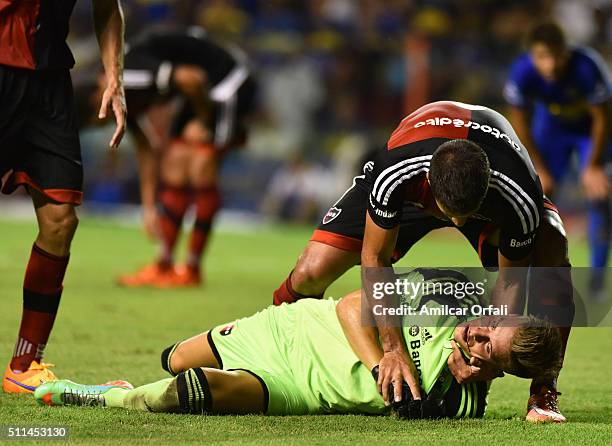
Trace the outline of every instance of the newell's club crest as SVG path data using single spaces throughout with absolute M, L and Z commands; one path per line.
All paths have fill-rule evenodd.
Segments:
M 334 207 L 330 208 L 326 214 L 323 218 L 322 223 L 324 224 L 328 224 L 339 216 L 342 210 L 334 206 Z
M 220 330 L 220 334 L 221 336 L 225 336 L 229 335 L 232 331 L 234 327 L 235 326 L 231 324 L 224 327 Z

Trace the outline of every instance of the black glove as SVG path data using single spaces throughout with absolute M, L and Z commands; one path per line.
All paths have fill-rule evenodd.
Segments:
M 393 403 L 392 407 L 394 412 L 397 414 L 400 419 L 436 419 L 443 418 L 445 415 L 443 400 L 439 399 L 424 399 L 422 400 L 413 400 L 406 402 L 402 401 L 397 403 Z
M 402 383 L 402 400 L 399 402 L 390 401 L 392 409 L 400 419 L 436 419 L 443 418 L 445 414 L 444 404 L 442 399 L 431 399 L 422 391 L 422 400 L 414 400 L 409 387 L 404 380 Z M 378 365 L 371 370 L 372 375 L 377 382 L 380 370 Z M 392 399 L 394 394 L 393 388 L 393 384 L 389 384 L 389 394 Z

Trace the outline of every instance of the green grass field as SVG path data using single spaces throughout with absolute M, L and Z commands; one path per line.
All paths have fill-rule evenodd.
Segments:
M 55 363 L 58 376 L 81 382 L 97 383 L 116 378 L 128 379 L 137 386 L 166 376 L 159 366 L 159 352 L 175 341 L 203 331 L 214 325 L 250 314 L 270 303 L 272 290 L 284 279 L 309 236 L 310 229 L 277 227 L 258 229 L 252 233 L 222 232 L 215 235 L 207 259 L 207 283 L 204 289 L 173 291 L 120 289 L 112 283 L 116 275 L 136 268 L 150 260 L 155 251 L 137 229 L 126 228 L 101 220 L 83 219 L 75 240 L 61 308 L 46 354 L 46 360 Z M 187 416 L 141 413 L 90 408 L 50 408 L 37 406 L 31 396 L 0 395 L 0 425 L 62 425 L 70 427 L 70 442 L 81 444 L 133 444 L 137 441 L 158 444 L 200 443 L 205 444 L 369 444 L 384 445 L 436 443 L 443 444 L 612 444 L 612 381 L 610 377 L 612 329 L 581 329 L 573 330 L 560 383 L 562 410 L 571 422 L 564 425 L 532 426 L 523 421 L 529 382 L 511 377 L 497 380 L 492 387 L 485 420 L 457 421 L 404 422 L 388 417 L 343 416 L 275 417 L 253 416 Z M 6 364 L 12 350 L 20 316 L 22 277 L 36 229 L 33 223 L 0 221 L 0 351 Z M 426 239 L 403 261 L 402 265 L 478 265 L 475 255 L 461 239 L 446 235 Z M 328 295 L 338 297 L 359 286 L 359 273 L 355 268 L 330 288 Z M 582 243 L 570 246 L 574 265 L 585 265 L 586 249 Z

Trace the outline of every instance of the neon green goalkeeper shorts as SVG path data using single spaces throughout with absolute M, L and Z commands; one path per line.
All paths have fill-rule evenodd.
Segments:
M 243 369 L 259 377 L 268 393 L 267 415 L 290 415 L 332 413 L 358 413 L 379 414 L 387 412 L 370 372 L 356 357 L 344 335 L 335 311 L 336 301 L 330 300 L 304 299 L 290 305 L 284 304 L 277 307 L 270 307 L 249 317 L 216 327 L 209 332 L 208 340 L 223 370 Z

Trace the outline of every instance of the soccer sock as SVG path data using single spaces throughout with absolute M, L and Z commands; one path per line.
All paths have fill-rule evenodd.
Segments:
M 200 368 L 194 368 L 182 373 L 173 378 L 168 378 L 130 390 L 119 388 L 110 389 L 104 394 L 106 406 L 145 411 L 157 412 L 193 414 L 201 414 L 210 413 L 212 409 L 212 397 L 204 371 Z
M 532 380 L 530 387 L 530 395 L 534 395 L 539 393 L 544 385 L 550 390 L 556 390 L 557 386 L 557 378 L 537 378 Z
M 177 374 L 171 369 L 171 361 L 172 355 L 180 343 L 178 342 L 170 346 L 163 351 L 161 355 L 161 365 L 163 370 L 164 370 L 173 376 Z
M 188 268 L 192 269 L 199 272 L 201 258 L 208 240 L 214 218 L 220 207 L 221 202 L 219 190 L 216 185 L 214 186 L 194 190 L 194 200 L 196 208 L 196 218 L 189 242 L 189 253 L 187 263 Z
M 213 402 L 212 397 L 206 376 L 202 368 L 193 368 L 179 374 L 176 378 L 176 383 L 180 409 L 181 413 L 192 414 L 203 414 L 211 412 Z
M 63 288 L 62 284 L 69 257 L 59 257 L 48 253 L 34 243 L 25 274 L 23 293 L 23 313 L 18 338 L 10 365 L 11 369 L 15 371 L 27 371 L 32 360 L 41 361 L 58 309 Z
M 175 187 L 164 185 L 159 193 L 161 244 L 161 252 L 158 262 L 160 266 L 171 266 L 173 262 L 173 253 L 181 227 L 183 218 L 188 207 L 191 201 L 191 197 L 188 188 Z
M 159 381 L 141 386 L 134 389 L 113 388 L 104 393 L 105 403 L 106 407 L 116 407 L 128 409 L 155 412 L 179 412 L 179 402 L 176 383 L 176 378 L 167 378 Z
M 273 304 L 277 306 L 283 303 L 292 303 L 300 299 L 307 298 L 313 298 L 320 299 L 323 297 L 323 293 L 318 295 L 310 296 L 299 293 L 293 289 L 291 282 L 293 271 L 291 272 L 285 281 L 280 285 L 278 289 L 274 291 L 273 296 Z

